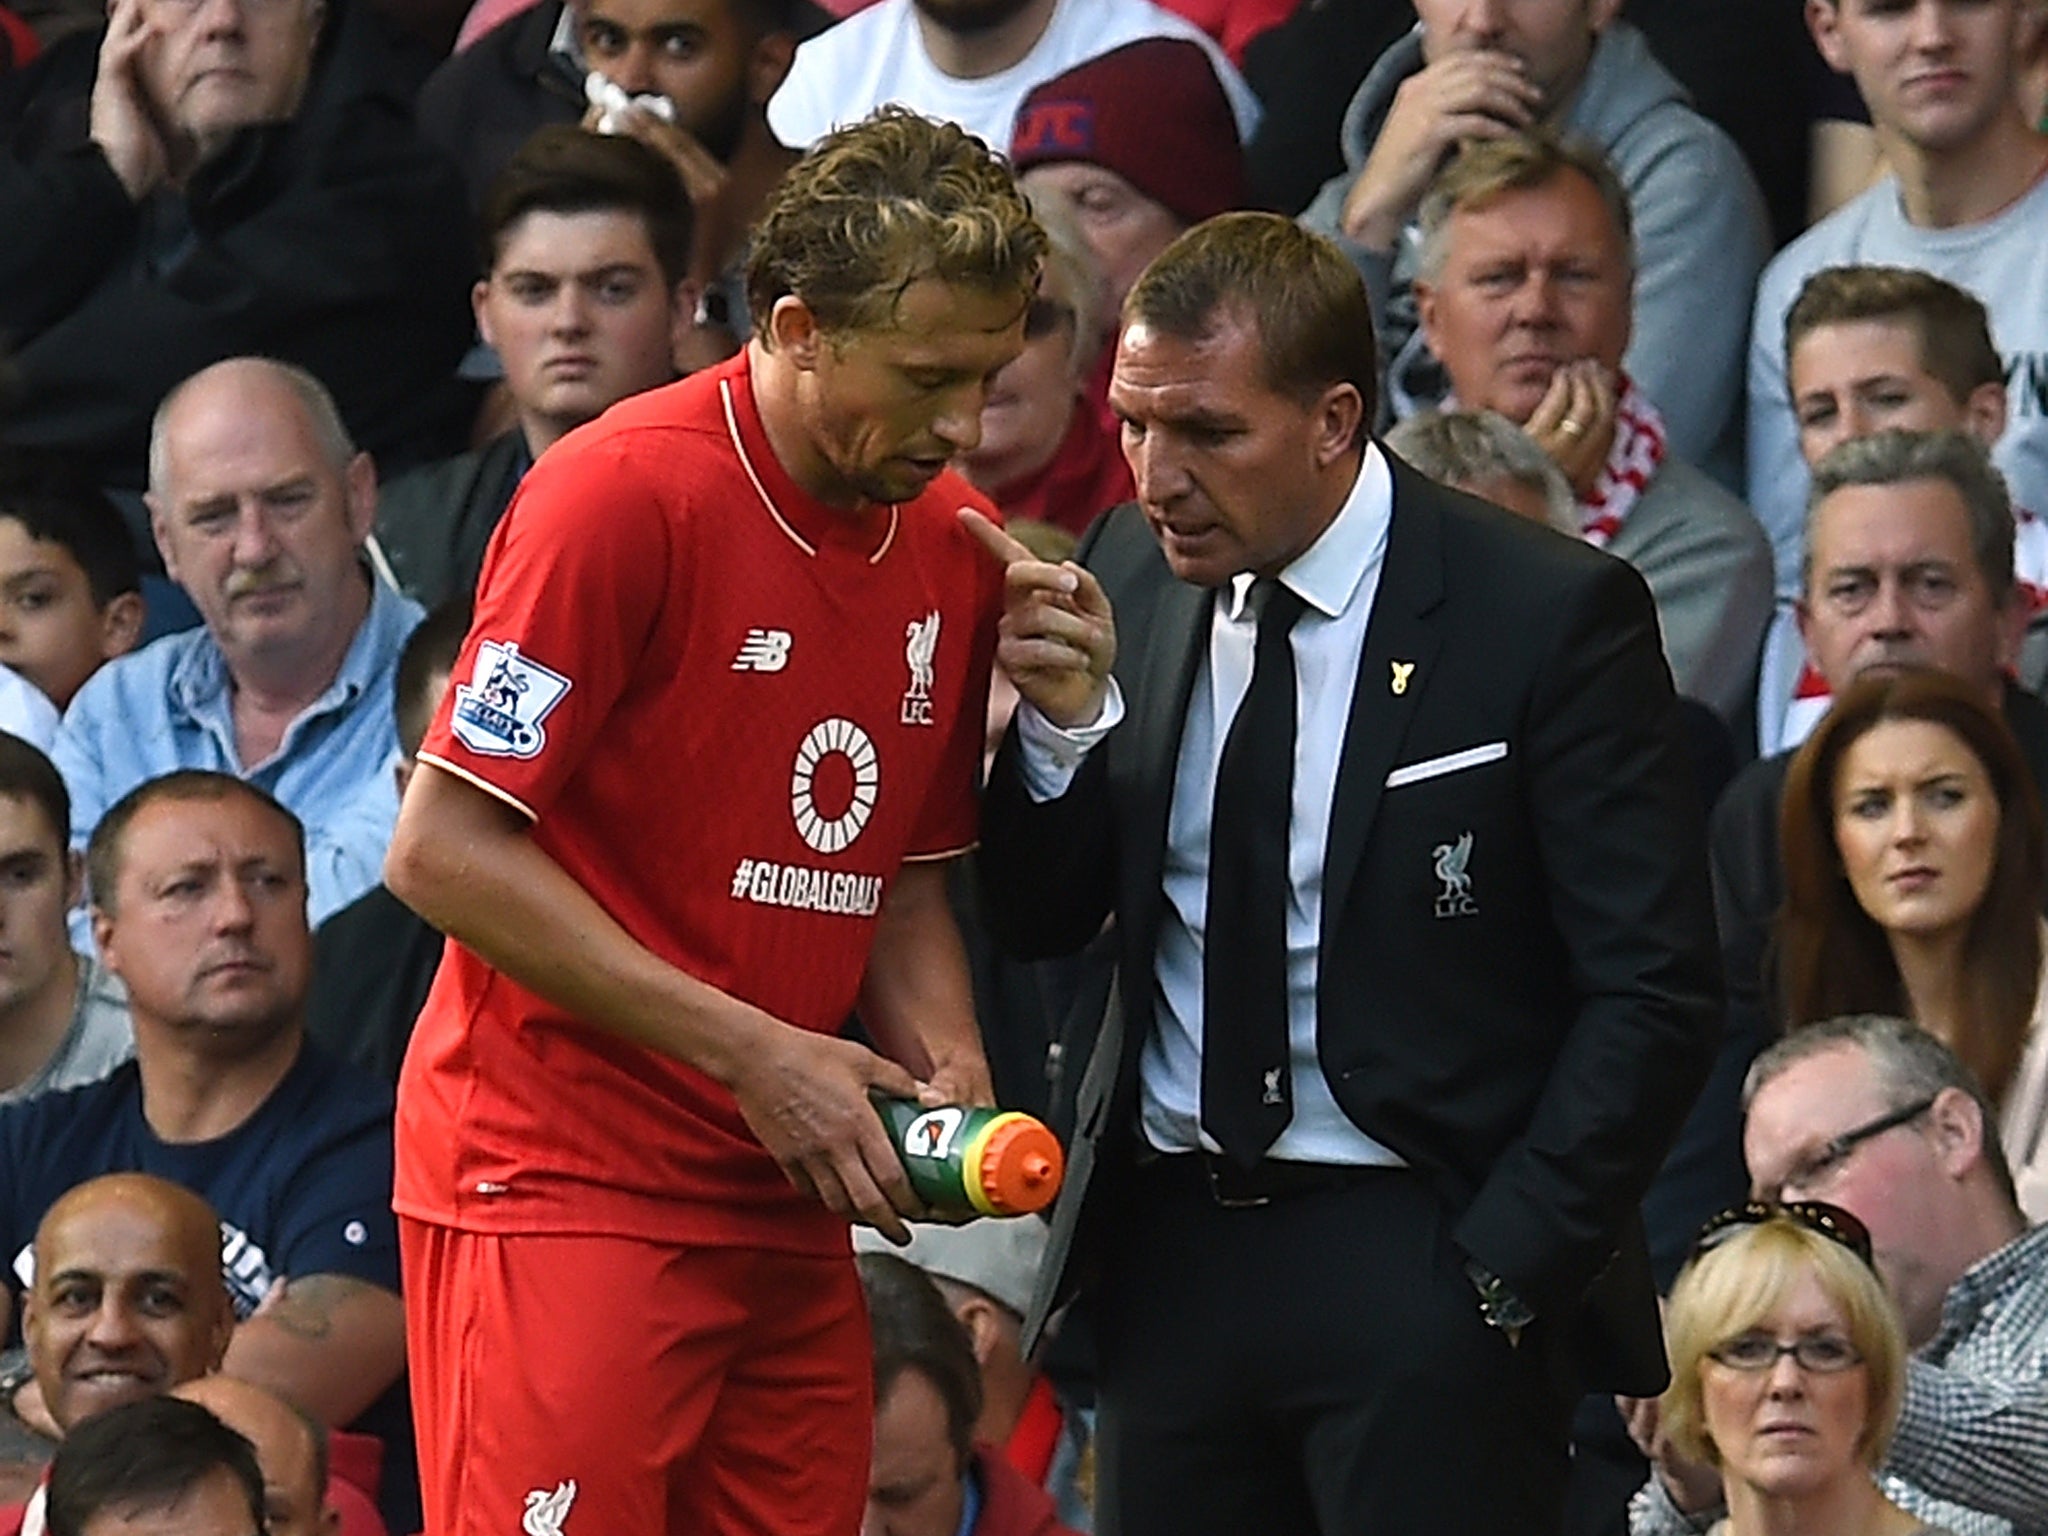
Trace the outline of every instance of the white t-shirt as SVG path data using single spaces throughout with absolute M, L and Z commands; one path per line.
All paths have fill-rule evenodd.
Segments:
M 1250 137 L 1261 111 L 1256 97 L 1212 40 L 1191 23 L 1149 0 L 1059 0 L 1040 40 L 1020 63 L 991 76 L 965 80 L 942 73 L 926 53 L 912 0 L 879 0 L 800 45 L 790 72 L 768 107 L 769 124 L 782 143 L 805 148 L 838 126 L 860 120 L 882 104 L 901 103 L 925 115 L 956 122 L 997 150 L 1007 152 L 1015 116 L 1031 89 L 1085 61 L 1131 42 L 1154 36 L 1181 37 L 1197 42 L 1208 52 L 1232 106 L 1242 140 Z

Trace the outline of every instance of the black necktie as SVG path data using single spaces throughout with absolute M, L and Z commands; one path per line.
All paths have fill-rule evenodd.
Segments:
M 1229 1159 L 1247 1169 L 1256 1164 L 1292 1117 L 1289 1059 L 1286 923 L 1290 900 L 1289 833 L 1296 727 L 1295 675 L 1289 633 L 1305 607 L 1301 598 L 1271 578 L 1260 578 L 1250 593 L 1259 626 L 1252 680 L 1228 732 L 1215 781 L 1205 940 L 1201 1121 Z

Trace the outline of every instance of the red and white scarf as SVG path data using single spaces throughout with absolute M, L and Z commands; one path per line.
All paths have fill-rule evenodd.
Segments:
M 1582 539 L 1597 548 L 1606 548 L 1659 470 L 1668 448 L 1666 428 L 1660 413 L 1625 372 L 1620 375 L 1621 393 L 1617 406 L 1614 437 L 1606 459 L 1592 488 L 1578 501 Z

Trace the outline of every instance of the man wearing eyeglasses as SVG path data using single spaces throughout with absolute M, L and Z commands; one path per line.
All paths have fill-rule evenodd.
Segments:
M 1968 1071 L 1944 1044 L 1905 1020 L 1860 1015 L 1813 1025 L 1787 1036 L 1758 1058 L 1745 1085 L 1744 1151 L 1757 1197 L 1770 1200 L 1819 1200 L 1840 1207 L 1868 1227 L 1875 1263 L 1899 1309 L 1913 1355 L 1897 1434 L 1882 1472 L 1886 1494 L 1917 1517 L 1967 1536 L 2023 1536 L 2048 1530 L 2048 1227 L 2027 1230 L 1997 1136 L 1995 1115 Z M 1638 1404 L 1630 1425 L 1657 1470 L 1630 1510 L 1632 1536 L 1670 1536 L 1704 1529 L 1721 1514 L 1719 1479 L 1712 1469 L 1682 1462 L 1661 1440 L 1652 1404 Z

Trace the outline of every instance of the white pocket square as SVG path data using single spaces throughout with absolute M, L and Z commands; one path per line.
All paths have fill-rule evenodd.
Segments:
M 1504 741 L 1495 741 L 1399 767 L 1390 772 L 1384 786 L 1391 789 L 1458 772 L 1504 759 L 1508 754 L 1508 744 Z

